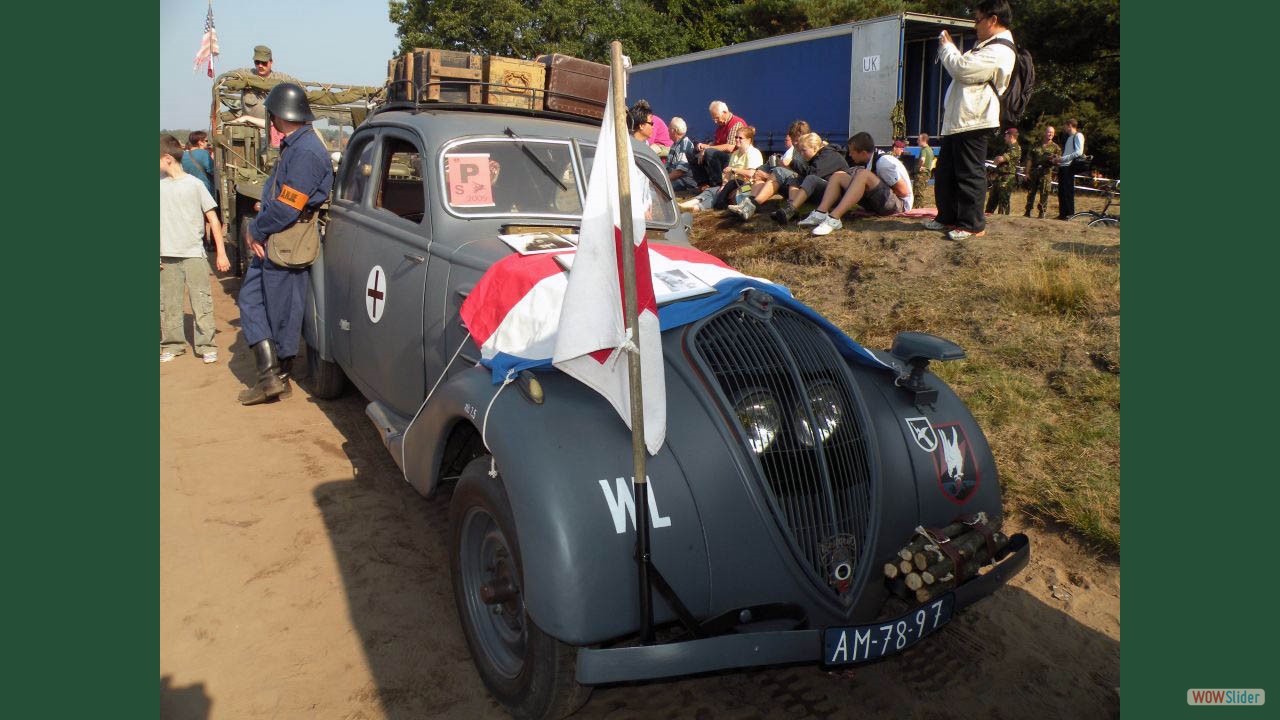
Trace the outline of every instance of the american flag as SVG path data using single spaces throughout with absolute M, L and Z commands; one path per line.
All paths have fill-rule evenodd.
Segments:
M 207 63 L 207 74 L 210 79 L 214 77 L 213 61 L 219 54 L 219 50 L 212 9 L 212 4 L 210 0 L 200 47 L 194 63 L 193 70 L 198 70 L 202 63 Z

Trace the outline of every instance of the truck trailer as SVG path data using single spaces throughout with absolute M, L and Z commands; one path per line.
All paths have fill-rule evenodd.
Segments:
M 940 31 L 948 30 L 959 47 L 968 50 L 976 41 L 971 20 L 913 13 L 898 14 L 772 37 L 635 65 L 629 75 L 628 98 L 647 99 L 660 118 L 684 117 L 691 138 L 698 142 L 710 141 L 715 129 L 707 111 L 710 101 L 721 100 L 757 130 L 756 145 L 766 152 L 781 151 L 787 126 L 795 119 L 803 119 L 828 141 L 842 142 L 853 133 L 866 130 L 883 147 L 895 140 L 891 118 L 897 102 L 903 102 L 906 139 L 913 139 L 921 132 L 939 135 L 942 103 L 950 78 L 936 58 Z

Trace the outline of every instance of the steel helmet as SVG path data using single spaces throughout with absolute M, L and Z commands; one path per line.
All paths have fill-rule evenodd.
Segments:
M 287 121 L 300 123 L 313 121 L 315 117 L 312 112 L 304 89 L 299 85 L 292 83 L 282 83 L 275 86 L 267 96 L 264 104 L 266 109 L 269 113 Z

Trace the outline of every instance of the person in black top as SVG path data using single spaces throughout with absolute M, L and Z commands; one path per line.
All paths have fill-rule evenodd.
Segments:
M 788 201 L 783 207 L 770 214 L 770 218 L 780 224 L 786 224 L 798 215 L 798 210 L 809 197 L 816 195 L 820 197 L 825 191 L 830 176 L 849 167 L 846 157 L 832 146 L 823 142 L 820 136 L 815 133 L 810 133 L 801 137 L 797 144 L 797 150 L 806 162 L 805 172 L 800 177 L 800 185 L 790 187 Z

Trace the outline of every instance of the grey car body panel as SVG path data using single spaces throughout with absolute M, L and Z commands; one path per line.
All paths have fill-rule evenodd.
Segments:
M 587 646 L 635 633 L 639 625 L 633 520 L 624 513 L 622 533 L 614 522 L 630 482 L 631 435 L 608 402 L 585 386 L 554 370 L 535 371 L 546 395 L 543 404 L 533 403 L 515 386 L 494 385 L 490 371 L 475 364 L 480 352 L 460 322 L 459 308 L 484 272 L 512 251 L 495 237 L 504 224 L 564 224 L 563 220 L 464 218 L 448 212 L 436 176 L 442 146 L 460 137 L 500 135 L 508 126 L 523 138 L 552 137 L 595 142 L 597 125 L 496 113 L 425 110 L 376 114 L 353 135 L 352 145 L 370 134 L 411 132 L 423 154 L 427 215 L 416 228 L 401 218 L 379 219 L 372 205 L 373 179 L 361 198 L 333 202 L 323 269 L 313 275 L 316 299 L 307 340 L 341 366 L 365 395 L 408 426 L 396 443 L 407 482 L 426 496 L 437 489 L 446 441 L 461 422 L 473 427 L 495 458 L 511 505 L 524 561 L 522 594 L 529 614 L 541 629 L 564 642 Z M 911 394 L 893 386 L 893 372 L 856 364 L 846 367 L 867 425 L 872 473 L 871 517 L 846 606 L 799 557 L 787 532 L 775 518 L 760 472 L 716 383 L 706 377 L 687 341 L 698 323 L 663 333 L 668 405 L 667 443 L 648 465 L 656 508 L 650 534 L 655 565 L 698 619 L 765 603 L 785 603 L 803 609 L 810 628 L 873 620 L 888 595 L 878 567 L 909 538 L 917 525 L 947 525 L 958 513 L 982 510 L 998 518 L 1001 497 L 991 453 L 971 414 L 949 388 L 929 372 L 924 378 L 940 391 L 934 407 L 916 408 Z M 961 505 L 946 496 L 939 483 L 938 459 L 917 445 L 905 419 L 924 416 L 937 424 L 956 423 L 981 478 L 978 489 Z M 370 325 L 360 294 L 375 256 L 385 258 L 387 272 L 405 272 L 395 260 L 409 250 L 425 256 L 405 276 L 420 286 L 405 312 Z M 360 353 L 380 332 L 388 338 L 385 356 Z M 674 620 L 672 609 L 659 597 L 654 604 L 657 623 Z M 681 215 L 667 239 L 687 242 Z M 394 305 L 405 292 L 392 285 L 387 300 Z

